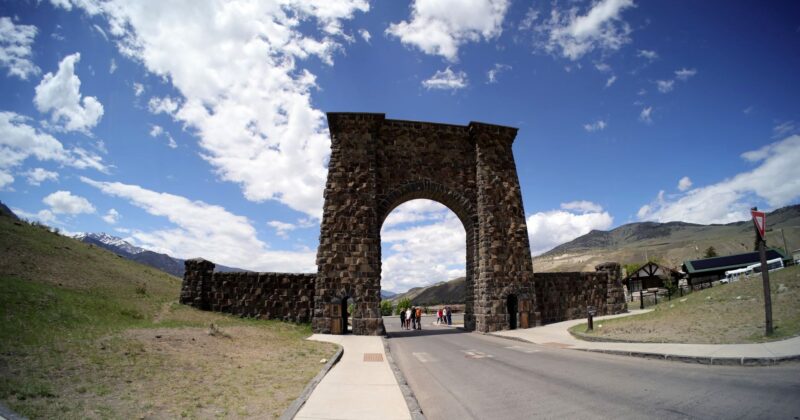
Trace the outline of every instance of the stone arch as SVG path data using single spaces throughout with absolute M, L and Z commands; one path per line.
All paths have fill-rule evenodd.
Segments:
M 466 330 L 474 330 L 475 326 L 473 309 L 475 264 L 477 257 L 477 212 L 472 202 L 463 195 L 441 184 L 431 181 L 425 180 L 405 183 L 388 193 L 377 206 L 378 224 L 378 235 L 380 239 L 380 230 L 385 220 L 392 211 L 403 203 L 416 199 L 428 199 L 442 204 L 454 213 L 460 220 L 465 230 L 466 235 L 465 276 L 465 310 L 464 317 Z
M 502 291 L 510 287 L 520 296 L 530 296 L 531 303 L 535 300 L 530 250 L 520 189 L 512 149 L 517 130 L 513 128 L 473 122 L 466 126 L 385 119 L 383 114 L 353 113 L 328 113 L 328 119 L 331 136 L 331 151 L 317 258 L 318 271 L 315 286 L 313 329 L 319 333 L 331 333 L 336 322 L 334 301 L 338 293 L 345 291 L 356 300 L 352 333 L 365 335 L 384 334 L 380 309 L 380 273 L 381 267 L 380 228 L 390 211 L 403 202 L 416 198 L 428 198 L 442 203 L 454 211 L 464 225 L 468 237 L 467 270 L 471 283 L 472 316 L 464 320 L 466 329 L 488 332 L 507 328 L 507 312 L 503 307 Z M 533 304 L 526 307 L 526 319 L 534 320 Z

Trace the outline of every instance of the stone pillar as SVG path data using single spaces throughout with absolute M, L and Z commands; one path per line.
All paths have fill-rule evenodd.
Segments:
M 339 333 L 341 299 L 353 298 L 355 307 L 353 315 L 353 333 L 360 335 L 381 335 L 385 333 L 380 312 L 380 248 L 379 229 L 376 211 L 376 169 L 375 152 L 379 129 L 384 119 L 384 114 L 344 113 L 328 113 L 328 119 L 332 142 L 327 181 L 324 195 L 325 204 L 320 233 L 320 243 L 317 255 L 318 271 L 315 290 L 313 321 L 313 330 L 317 333 Z
M 605 314 L 608 315 L 618 314 L 627 312 L 627 308 L 624 289 L 621 280 L 621 265 L 615 262 L 608 262 L 597 265 L 595 268 L 597 272 L 606 272 L 608 276 L 607 285 L 607 290 Z
M 185 260 L 185 269 L 180 298 L 180 303 L 189 305 L 202 310 L 210 310 L 210 301 L 211 285 L 215 264 L 201 258 Z
M 536 307 L 531 254 L 519 182 L 513 157 L 512 146 L 517 129 L 472 122 L 469 126 L 470 137 L 475 144 L 478 211 L 478 259 L 476 263 L 474 310 L 476 331 L 490 332 L 509 328 L 509 318 L 516 316 L 520 321 L 520 326 L 532 326 L 538 323 L 538 317 L 534 311 Z M 506 298 L 513 293 L 518 299 L 518 314 L 507 314 Z

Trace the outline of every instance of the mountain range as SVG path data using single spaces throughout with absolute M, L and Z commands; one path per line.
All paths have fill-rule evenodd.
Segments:
M 182 278 L 185 270 L 184 265 L 185 260 L 173 257 L 167 254 L 159 253 L 135 246 L 121 238 L 104 233 L 82 233 L 73 237 L 85 243 L 92 244 L 99 247 L 104 248 L 125 258 L 131 260 L 144 264 Z M 248 271 L 240 269 L 221 265 L 216 265 L 215 270 L 223 272 L 238 271 Z

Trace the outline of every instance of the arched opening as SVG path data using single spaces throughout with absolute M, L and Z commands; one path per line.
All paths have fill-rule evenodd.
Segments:
M 433 331 L 446 325 L 446 321 L 439 319 L 439 310 L 447 308 L 450 312 L 451 326 L 463 326 L 467 309 L 467 294 L 471 299 L 473 283 L 467 276 L 472 274 L 468 262 L 468 236 L 463 221 L 450 207 L 438 201 L 414 197 L 391 209 L 382 222 L 380 234 L 381 242 L 381 274 L 380 285 L 385 328 L 391 332 L 403 329 Z M 415 329 L 413 323 L 404 328 L 399 310 L 409 306 L 420 309 L 422 319 L 413 318 L 417 325 Z
M 508 295 L 506 304 L 509 323 L 509 329 L 517 329 L 518 305 L 518 299 L 516 295 L 512 294 Z
M 352 323 L 352 319 L 354 308 L 354 302 L 352 298 L 346 297 L 341 300 L 341 334 L 347 334 L 352 333 L 353 327 Z

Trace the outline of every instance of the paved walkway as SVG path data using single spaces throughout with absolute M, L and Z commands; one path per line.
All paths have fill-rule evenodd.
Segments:
M 662 357 L 666 359 L 686 360 L 716 364 L 771 364 L 780 360 L 791 359 L 800 360 L 800 337 L 766 343 L 740 344 L 687 344 L 665 343 L 629 343 L 595 342 L 577 339 L 568 332 L 569 328 L 577 324 L 586 323 L 586 319 L 577 319 L 534 328 L 503 331 L 492 333 L 499 336 L 513 337 L 538 344 L 584 350 L 644 356 Z M 634 310 L 629 313 L 595 318 L 595 323 L 601 320 L 644 313 L 650 310 Z
M 341 359 L 326 375 L 297 414 L 295 419 L 411 419 L 411 415 L 399 385 L 388 363 L 381 337 L 373 336 L 335 335 L 314 334 L 308 339 L 335 343 L 341 345 L 344 351 Z

